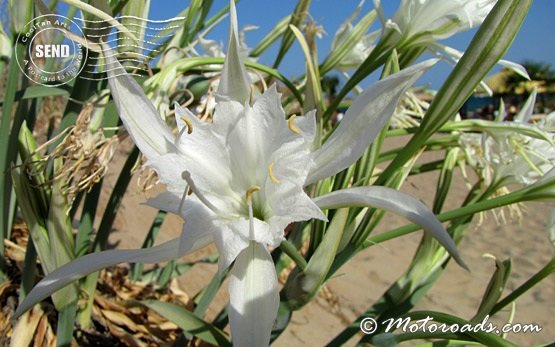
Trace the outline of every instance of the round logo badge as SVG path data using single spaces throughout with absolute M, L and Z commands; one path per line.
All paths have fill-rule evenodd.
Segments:
M 17 42 L 21 43 L 26 46 L 27 54 L 21 59 L 16 60 L 22 72 L 35 83 L 51 87 L 59 86 L 69 82 L 77 76 L 84 67 L 83 61 L 87 58 L 87 49 L 79 42 L 79 38 L 86 42 L 85 35 L 79 26 L 72 20 L 61 15 L 54 14 L 39 16 L 28 22 L 17 38 Z

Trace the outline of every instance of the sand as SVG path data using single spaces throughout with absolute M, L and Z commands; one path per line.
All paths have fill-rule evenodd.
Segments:
M 498 224 L 491 214 L 486 214 L 482 223 L 476 217 L 458 248 L 471 270 L 470 274 L 451 261 L 435 285 L 417 305 L 416 310 L 436 310 L 468 319 L 474 315 L 495 267 L 494 261 L 483 256 L 486 252 L 501 260 L 511 258 L 513 271 L 508 281 L 504 295 L 515 289 L 554 257 L 554 248 L 549 240 L 545 225 L 550 210 L 555 204 L 542 202 L 527 203 L 523 218 L 510 220 L 503 224 Z M 317 298 L 293 315 L 290 325 L 274 344 L 279 347 L 324 345 L 375 302 L 381 295 L 402 273 L 408 265 L 421 238 L 420 231 L 401 238 L 371 247 L 358 254 L 330 279 Z M 550 276 L 540 285 L 525 294 L 517 301 L 514 321 L 522 324 L 537 323 L 544 329 L 539 333 L 509 334 L 507 338 L 519 345 L 526 346 L 555 341 L 553 318 L 555 314 L 555 276 Z M 118 215 L 110 241 L 118 248 L 132 248 L 140 246 L 156 211 L 142 204 L 146 197 L 164 189 L 159 187 L 145 194 L 139 191 L 134 180 L 123 201 L 121 211 Z M 209 282 L 216 270 L 215 264 L 199 264 L 179 279 L 179 284 L 192 297 Z M 431 173 L 409 178 L 401 190 L 421 199 L 430 207 L 438 174 Z M 468 191 L 461 175 L 457 172 L 445 209 L 456 208 Z M 181 232 L 181 219 L 169 215 L 162 228 L 158 242 L 173 238 Z M 376 233 L 407 224 L 402 218 L 387 214 Z M 225 284 L 207 315 L 210 320 L 226 303 Z M 116 176 L 115 169 L 108 174 L 105 189 L 109 189 Z M 387 147 L 404 145 L 405 138 L 399 138 L 388 142 Z M 509 316 L 509 311 L 502 311 L 498 315 L 500 323 Z M 188 257 L 196 259 L 211 252 L 213 248 Z M 424 160 L 439 158 L 442 153 L 431 153 Z M 354 345 L 362 335 L 358 335 L 347 344 Z M 107 198 L 104 193 L 101 200 L 104 204 Z M 118 155 L 117 164 L 123 160 Z

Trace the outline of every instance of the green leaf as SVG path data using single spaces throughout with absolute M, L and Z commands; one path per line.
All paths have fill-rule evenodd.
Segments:
M 203 320 L 184 308 L 170 303 L 153 300 L 147 300 L 145 301 L 132 301 L 131 304 L 138 304 L 149 308 L 180 327 L 185 332 L 193 335 L 206 342 L 219 346 L 231 346 L 229 339 L 224 332 Z
M 541 269 L 528 280 L 500 301 L 492 308 L 491 313 L 492 315 L 498 312 L 505 307 L 516 300 L 519 297 L 535 286 L 544 279 L 552 275 L 555 271 L 555 259 L 552 259 Z
M 205 288 L 200 295 L 200 298 L 194 311 L 194 314 L 200 318 L 202 318 L 206 312 L 206 311 L 212 302 L 227 275 L 227 271 L 221 273 L 219 272 L 216 273 L 213 278 L 210 282 Z
M 17 59 L 21 59 L 25 54 L 25 46 L 21 43 L 16 43 L 11 56 L 6 84 L 4 90 L 4 100 L 0 122 L 0 206 L 2 206 L 0 213 L 0 237 L 2 240 L 10 234 L 13 211 L 10 207 L 12 199 L 12 184 L 9 169 L 17 156 L 17 148 L 10 146 L 11 140 L 10 131 L 17 135 L 19 131 L 17 128 L 18 124 L 15 119 L 12 125 L 12 115 L 14 114 L 16 89 L 19 82 L 19 76 L 21 72 L 18 65 L 14 63 Z M 4 276 L 4 260 L 2 256 L 0 260 L 0 282 Z M 4 243 L 0 242 L 0 251 L 3 255 L 4 247 Z
M 71 346 L 73 337 L 74 327 L 77 310 L 77 304 L 75 301 L 74 303 L 66 307 L 59 312 L 57 324 L 56 339 L 56 347 L 64 347 Z
M 69 96 L 69 88 L 65 85 L 58 87 L 49 87 L 41 85 L 36 85 L 25 88 L 27 89 L 17 91 L 15 94 L 15 101 L 25 100 L 50 96 Z M 0 100 L 0 105 L 3 105 L 4 99 Z
M 267 35 L 259 42 L 257 46 L 252 49 L 249 54 L 250 57 L 258 57 L 268 48 L 286 31 L 291 20 L 291 15 L 288 15 L 279 21 Z
M 153 246 L 155 242 L 156 238 L 165 219 L 167 215 L 167 212 L 159 210 L 153 220 L 149 230 L 141 247 L 142 248 L 148 248 Z M 130 276 L 133 281 L 140 281 L 143 269 L 143 264 L 137 263 L 132 265 L 131 276 Z
M 87 3 L 83 2 L 79 0 L 61 0 L 69 5 L 77 8 L 104 21 L 108 24 L 115 27 L 117 31 L 121 32 L 133 41 L 136 45 L 140 45 L 140 43 L 136 37 L 124 26 L 114 18 L 105 12 Z
M 307 15 L 311 0 L 299 0 L 291 16 L 291 18 L 288 24 L 297 27 L 301 26 L 304 22 Z M 274 63 L 273 68 L 277 68 L 285 55 L 290 48 L 294 41 L 294 33 L 290 30 L 286 30 L 283 35 L 280 47 L 276 59 Z
M 290 25 L 290 28 L 299 42 L 305 57 L 306 63 L 307 86 L 305 102 L 303 106 L 303 113 L 306 113 L 314 109 L 317 109 L 317 123 L 322 114 L 323 108 L 322 88 L 321 88 L 319 71 L 315 67 L 314 63 L 315 57 L 313 57 L 309 46 L 300 30 L 294 26 Z
M 435 214 L 440 213 L 442 209 L 450 189 L 452 181 L 454 167 L 456 166 L 458 159 L 459 154 L 461 150 L 458 146 L 448 149 L 444 161 L 444 163 L 441 168 L 436 189 L 436 194 L 434 198 L 433 211 Z
M 490 333 L 480 330 L 476 332 L 472 329 L 463 333 L 460 332 L 452 334 L 444 334 L 440 332 L 436 333 L 426 332 L 409 332 L 396 335 L 397 342 L 408 341 L 418 339 L 429 339 L 438 338 L 459 339 L 465 341 L 473 341 L 481 343 L 486 346 L 491 347 L 518 347 L 515 344 L 492 333 Z M 427 317 L 432 317 L 434 322 L 439 324 L 444 323 L 447 325 L 453 325 L 457 324 L 460 328 L 466 324 L 472 324 L 467 320 L 454 316 L 439 312 L 431 311 L 413 311 L 399 318 L 411 317 L 410 318 L 413 322 L 422 319 L 427 319 Z M 486 329 L 488 324 L 486 323 Z
M 493 308 L 496 304 L 501 296 L 511 271 L 511 260 L 506 260 L 502 262 L 495 258 L 496 269 L 489 282 L 487 289 L 482 297 L 482 301 L 475 316 L 469 321 L 476 323 L 481 321 L 488 315 L 490 315 Z
M 294 310 L 299 308 L 306 304 L 317 292 L 324 282 L 334 260 L 339 244 L 341 240 L 349 212 L 349 208 L 343 208 L 336 211 L 331 221 L 321 242 L 310 259 L 304 271 L 302 271 L 297 268 L 290 275 L 284 289 L 287 300 L 288 306 Z

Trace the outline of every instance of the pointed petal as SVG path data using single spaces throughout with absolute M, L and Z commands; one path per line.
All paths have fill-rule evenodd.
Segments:
M 338 191 L 313 199 L 320 208 L 324 209 L 355 206 L 369 206 L 386 210 L 402 216 L 421 227 L 438 241 L 463 268 L 468 269 L 461 258 L 458 252 L 455 244 L 451 237 L 443 227 L 432 212 L 422 203 L 410 195 L 386 187 L 377 186 L 363 187 L 351 188 Z
M 249 245 L 251 241 L 265 245 L 274 245 L 274 240 L 273 236 L 269 231 L 269 224 L 258 219 L 253 219 L 254 234 L 251 240 L 249 220 L 244 218 L 230 223 L 222 223 L 215 229 L 214 236 L 214 240 L 219 252 L 219 270 L 222 271 L 228 268 L 236 259 Z
M 154 208 L 168 212 L 173 213 L 182 217 L 184 221 L 183 228 L 180 239 L 180 254 L 186 254 L 194 251 L 214 242 L 214 233 L 217 227 L 214 221 L 216 217 L 211 211 L 194 196 L 188 196 L 184 197 L 171 192 L 166 191 L 147 201 L 146 204 Z
M 145 204 L 156 209 L 175 214 L 180 215 L 179 211 L 179 207 L 183 198 L 184 197 L 174 192 L 169 191 L 165 191 L 153 197 L 148 199 Z
M 180 237 L 180 254 L 188 254 L 206 246 L 214 241 L 214 234 L 217 226 L 214 222 L 216 216 L 202 203 L 192 196 L 186 200 L 178 213 L 183 217 L 184 221 L 183 230 Z
M 248 101 L 250 92 L 250 80 L 240 57 L 240 46 L 238 30 L 237 17 L 234 0 L 230 0 L 230 30 L 227 54 L 226 55 L 221 78 L 219 84 L 216 97 L 218 102 L 223 101 L 236 101 L 242 104 Z
M 381 4 L 381 0 L 373 0 L 374 6 L 374 7 L 376 10 L 381 23 L 383 28 L 385 28 L 387 20 L 385 15 L 384 10 Z
M 408 88 L 427 70 L 437 62 L 435 58 L 410 67 L 373 84 L 355 99 L 337 128 L 321 148 L 313 153 L 315 166 L 310 173 L 306 185 L 333 175 L 348 167 L 359 158 L 393 114 L 400 99 Z
M 516 122 L 523 123 L 527 124 L 530 120 L 534 112 L 534 107 L 536 102 L 537 92 L 537 87 L 534 87 L 533 90 L 525 103 L 522 107 L 519 113 L 515 116 L 514 121 Z
M 105 46 L 107 53 L 105 57 L 109 68 L 107 71 L 110 89 L 120 117 L 125 127 L 130 134 L 134 142 L 148 159 L 151 159 L 162 154 L 176 151 L 173 142 L 174 136 L 161 118 L 154 106 L 147 97 L 137 82 L 128 74 L 115 57 L 116 53 L 111 51 Z
M 279 302 L 279 295 L 277 277 L 273 261 L 267 249 L 259 243 L 251 242 L 247 248 L 239 255 L 231 271 L 229 286 L 230 300 L 229 314 L 233 346 L 255 346 L 253 347 L 268 346 L 271 332 L 277 313 Z
M 161 182 L 166 185 L 168 190 L 176 194 L 182 194 L 184 191 L 186 186 L 186 182 L 182 177 L 182 173 L 188 169 L 183 159 L 183 155 L 175 153 L 169 153 L 167 154 L 163 154 L 150 159 L 146 162 L 146 166 L 152 168 L 157 174 Z
M 68 284 L 85 276 L 91 273 L 116 264 L 124 262 L 134 263 L 138 262 L 147 263 L 156 263 L 178 258 L 184 254 L 179 253 L 180 247 L 179 237 L 178 238 L 147 249 L 111 250 L 86 255 L 75 260 L 55 270 L 49 274 L 34 287 L 17 309 L 15 316 L 19 316 L 32 307 L 32 306 Z
M 526 69 L 520 64 L 508 60 L 500 59 L 498 63 L 504 67 L 514 72 L 528 80 L 530 80 L 530 77 Z

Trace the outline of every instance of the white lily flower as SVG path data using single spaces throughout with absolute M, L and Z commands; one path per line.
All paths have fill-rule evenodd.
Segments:
M 359 158 L 389 118 L 402 95 L 436 60 L 427 61 L 406 69 L 371 86 L 355 100 L 337 129 L 320 149 L 312 150 L 316 126 L 314 110 L 303 116 L 286 118 L 276 87 L 272 86 L 264 94 L 255 96 L 251 92 L 249 78 L 239 56 L 237 26 L 234 2 L 230 0 L 231 10 L 230 42 L 219 90 L 219 97 L 212 123 L 202 122 L 189 111 L 176 105 L 176 118 L 179 134 L 174 136 L 136 82 L 129 76 L 121 73 L 123 68 L 110 70 L 110 88 L 124 125 L 139 148 L 148 160 L 147 165 L 156 170 L 167 191 L 148 201 L 148 205 L 181 215 L 185 222 L 181 236 L 177 239 L 146 250 L 112 250 L 84 256 L 51 273 L 32 290 L 17 310 L 20 314 L 61 287 L 86 274 L 120 262 L 156 262 L 176 258 L 214 242 L 220 254 L 220 269 L 231 267 L 229 287 L 230 299 L 229 315 L 233 342 L 236 346 L 268 346 L 272 326 L 277 314 L 279 299 L 277 276 L 268 249 L 278 246 L 284 238 L 284 228 L 291 223 L 313 219 L 327 220 L 321 209 L 336 205 L 366 205 L 387 210 L 401 215 L 416 223 L 433 236 L 463 265 L 453 241 L 431 212 L 416 199 L 388 188 L 380 187 L 350 188 L 319 197 L 318 204 L 303 190 L 305 186 L 340 172 Z M 114 58 L 109 58 L 114 65 L 119 64 Z
M 374 0 L 375 6 L 378 10 L 385 28 L 395 35 L 398 40 L 417 45 L 444 39 L 449 37 L 459 32 L 467 30 L 481 24 L 493 7 L 497 0 L 402 0 L 398 10 L 390 20 L 385 20 L 380 0 Z
M 358 68 L 364 61 L 375 47 L 374 41 L 380 34 L 379 30 L 374 32 L 364 35 L 346 55 L 341 60 L 335 67 L 337 69 L 341 71 L 345 71 Z M 364 1 L 361 1 L 352 15 L 348 17 L 344 23 L 343 22 L 336 32 L 332 41 L 331 48 L 330 50 L 333 51 L 340 46 L 346 41 L 352 39 L 352 34 L 354 30 L 354 27 L 352 23 L 359 15 L 363 5 Z
M 533 92 L 513 122 L 497 122 L 505 125 L 505 127 L 496 129 L 492 128 L 482 134 L 472 133 L 461 134 L 459 141 L 466 154 L 467 162 L 480 173 L 486 185 L 504 180 L 506 184 L 519 184 L 525 186 L 529 186 L 555 167 L 555 145 L 553 141 L 555 135 L 549 130 L 555 117 L 555 113 L 547 116 L 544 122 L 537 125 L 529 125 L 528 121 L 532 115 L 536 96 L 536 92 Z M 535 137 L 526 135 L 523 130 L 536 134 Z M 515 127 L 514 131 L 511 126 Z
M 198 42 L 200 46 L 208 57 L 218 57 L 222 58 L 226 55 L 224 52 L 224 47 L 223 43 L 210 39 L 206 39 L 202 36 L 198 37 Z M 249 55 L 251 48 L 247 45 L 245 36 L 245 32 L 258 29 L 258 27 L 254 26 L 249 26 L 242 28 L 239 32 L 239 46 L 240 58 L 244 61 L 248 60 L 253 61 L 257 61 L 257 59 L 249 57 Z

